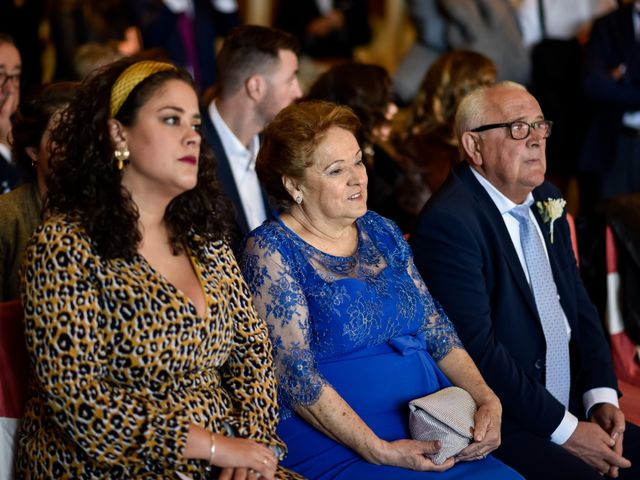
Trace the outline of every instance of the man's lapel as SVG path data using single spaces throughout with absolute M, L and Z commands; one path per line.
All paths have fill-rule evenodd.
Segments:
M 216 158 L 217 172 L 218 179 L 224 191 L 231 201 L 235 210 L 235 218 L 243 234 L 245 234 L 249 231 L 248 222 L 243 210 L 239 191 L 235 182 L 229 161 L 223 146 L 222 141 L 211 119 L 207 108 L 201 108 L 202 116 L 202 135 L 213 151 Z
M 501 244 L 500 249 L 511 271 L 514 281 L 518 286 L 527 305 L 529 306 L 536 317 L 538 316 L 535 300 L 512 241 L 501 214 L 488 194 L 472 173 L 470 166 L 466 165 L 461 168 L 457 172 L 462 180 L 470 190 L 492 224 L 498 234 L 499 240 Z

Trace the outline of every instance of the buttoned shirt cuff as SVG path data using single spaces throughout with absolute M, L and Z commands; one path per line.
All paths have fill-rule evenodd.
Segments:
M 619 402 L 616 390 L 606 387 L 600 387 L 589 390 L 583 394 L 583 403 L 588 419 L 591 410 L 596 404 L 605 403 L 611 404 L 618 408 L 619 408 Z
M 556 429 L 551 436 L 551 441 L 556 444 L 561 445 L 565 443 L 570 437 L 578 426 L 578 418 L 566 410 L 564 417 L 559 425 Z

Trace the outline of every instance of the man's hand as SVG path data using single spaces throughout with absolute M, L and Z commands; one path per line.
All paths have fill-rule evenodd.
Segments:
M 602 403 L 594 407 L 591 412 L 590 421 L 599 425 L 604 431 L 608 433 L 615 442 L 613 449 L 617 454 L 621 456 L 623 452 L 623 440 L 625 428 L 625 420 L 624 413 L 614 405 L 606 403 Z M 617 478 L 618 474 L 618 467 L 612 465 L 608 473 L 609 477 Z
M 616 442 L 604 429 L 594 422 L 585 422 L 581 421 L 572 435 L 562 446 L 570 452 L 587 463 L 602 474 L 610 474 L 611 469 L 614 468 L 617 476 L 617 468 L 627 468 L 631 466 L 630 462 L 614 449 Z
M 19 92 L 12 92 L 4 95 L 0 95 L 0 142 L 8 146 L 9 144 L 8 140 L 12 126 L 11 117 L 17 109 L 19 100 Z

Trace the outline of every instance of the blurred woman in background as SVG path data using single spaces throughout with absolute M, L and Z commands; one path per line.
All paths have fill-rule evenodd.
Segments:
M 398 128 L 392 133 L 392 141 L 397 153 L 408 170 L 407 181 L 399 190 L 401 194 L 400 205 L 413 220 L 411 225 L 428 199 L 445 181 L 451 168 L 461 160 L 454 130 L 454 118 L 459 103 L 466 94 L 478 86 L 489 84 L 496 81 L 496 67 L 492 60 L 477 51 L 454 50 L 440 56 L 427 71 L 405 121 L 398 124 Z

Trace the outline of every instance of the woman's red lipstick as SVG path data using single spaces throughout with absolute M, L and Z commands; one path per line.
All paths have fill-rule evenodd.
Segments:
M 195 156 L 189 155 L 190 156 L 185 156 L 178 159 L 179 161 L 189 163 L 193 165 L 196 165 L 197 163 L 197 159 Z

